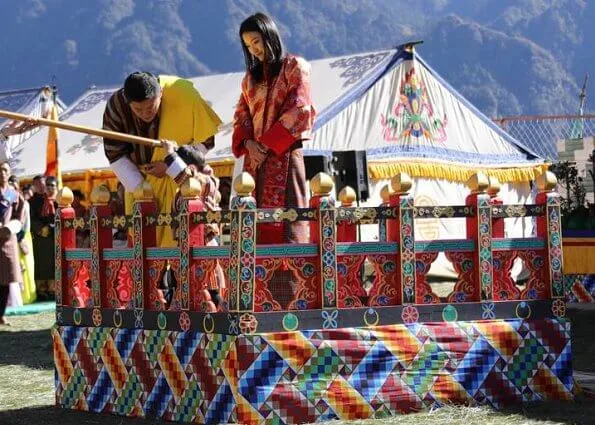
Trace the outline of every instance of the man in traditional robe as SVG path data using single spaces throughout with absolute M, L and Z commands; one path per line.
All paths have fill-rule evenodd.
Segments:
M 173 140 L 179 145 L 194 144 L 203 157 L 214 145 L 214 136 L 221 122 L 218 116 L 201 97 L 191 81 L 173 76 L 155 76 L 146 72 L 135 72 L 127 77 L 123 88 L 114 93 L 107 103 L 103 118 L 103 129 L 155 139 Z M 126 213 L 130 215 L 132 204 L 132 192 L 146 179 L 151 185 L 161 213 L 170 213 L 177 189 L 174 179 L 181 170 L 169 169 L 164 161 L 165 153 L 161 147 L 148 147 L 104 138 L 104 150 L 113 171 L 126 190 Z M 158 226 L 157 231 L 157 245 L 162 246 L 176 246 L 170 227 Z

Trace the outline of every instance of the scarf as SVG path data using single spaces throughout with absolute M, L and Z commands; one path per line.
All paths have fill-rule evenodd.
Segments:
M 41 214 L 42 217 L 53 216 L 51 217 L 55 216 L 56 211 L 55 204 L 56 199 L 56 195 L 54 195 L 50 196 L 46 194 L 44 197 L 44 203 L 42 207 Z

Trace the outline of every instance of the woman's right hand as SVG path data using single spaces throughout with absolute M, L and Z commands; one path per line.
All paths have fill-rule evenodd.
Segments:
M 266 148 L 265 148 L 259 143 L 254 140 L 250 139 L 245 141 L 245 145 L 248 152 L 251 164 L 250 164 L 252 168 L 257 169 L 260 167 L 266 158 L 267 154 Z

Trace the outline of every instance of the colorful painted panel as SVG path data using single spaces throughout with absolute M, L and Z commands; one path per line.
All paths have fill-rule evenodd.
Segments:
M 570 274 L 568 275 L 564 275 L 564 279 L 568 302 L 591 303 L 595 302 L 595 274 Z
M 571 399 L 573 387 L 569 322 L 564 319 L 548 319 L 534 320 L 521 319 L 399 325 L 231 336 L 211 333 L 64 326 L 53 329 L 57 402 L 65 408 L 143 417 L 157 417 L 172 421 L 206 423 L 236 422 L 250 424 L 279 423 L 300 423 L 336 419 L 342 420 L 376 418 L 433 408 L 447 403 L 486 404 L 498 407 L 514 402 Z

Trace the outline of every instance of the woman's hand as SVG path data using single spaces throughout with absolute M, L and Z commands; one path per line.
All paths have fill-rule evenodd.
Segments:
M 245 141 L 245 145 L 249 155 L 250 161 L 250 166 L 255 169 L 259 168 L 267 157 L 267 150 L 259 143 L 254 140 L 250 139 Z
M 164 139 L 162 140 L 161 141 L 161 146 L 165 151 L 168 155 L 174 153 L 178 146 L 176 142 L 174 141 Z
M 158 161 L 150 164 L 147 164 L 144 168 L 144 169 L 146 173 L 154 176 L 160 178 L 164 177 L 166 175 L 167 165 L 162 161 Z

